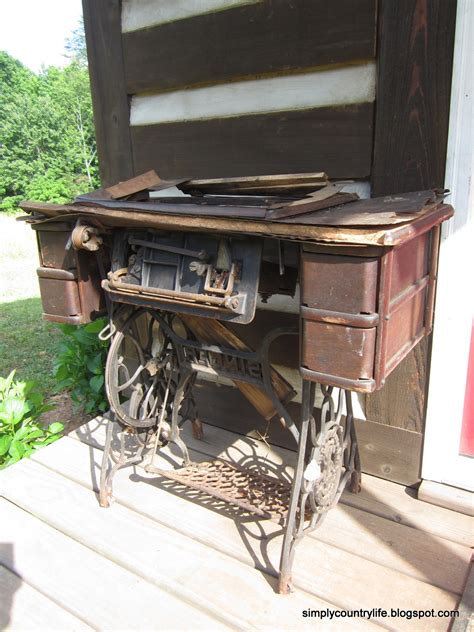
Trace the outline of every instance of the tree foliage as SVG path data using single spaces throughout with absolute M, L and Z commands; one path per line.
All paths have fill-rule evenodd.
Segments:
M 65 56 L 72 60 L 74 60 L 84 67 L 87 67 L 88 60 L 87 57 L 87 51 L 85 38 L 84 19 L 81 17 L 79 24 L 67 40 L 65 46 L 66 52 Z
M 89 81 L 83 38 L 80 27 L 73 33 L 67 48 L 71 62 L 64 68 L 48 67 L 36 75 L 5 52 L 0 52 L 0 201 L 0 208 L 7 209 L 14 207 L 19 200 L 25 198 L 59 203 L 68 201 L 80 192 L 84 192 L 98 186 L 98 170 Z

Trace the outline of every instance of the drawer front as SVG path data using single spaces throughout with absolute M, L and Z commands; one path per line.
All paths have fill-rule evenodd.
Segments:
M 65 270 L 73 269 L 75 265 L 74 250 L 70 247 L 66 248 L 71 235 L 71 231 L 53 231 L 37 230 L 38 244 L 40 255 L 41 264 L 43 267 L 64 269 Z
M 389 317 L 386 328 L 386 360 L 385 369 L 387 373 L 393 370 L 409 351 L 424 334 L 426 305 L 428 290 L 427 286 L 408 300 L 400 304 L 398 308 Z
M 81 322 L 81 310 L 77 282 L 73 280 L 45 278 L 40 276 L 39 283 L 44 315 L 49 320 L 55 322 L 69 322 L 73 324 Z
M 376 331 L 375 327 L 368 329 L 315 321 L 311 321 L 302 319 L 301 363 L 303 367 L 315 372 L 350 380 L 366 380 L 373 378 L 375 353 Z M 325 383 L 321 378 L 320 382 Z
M 390 300 L 394 300 L 395 298 L 429 274 L 429 268 L 430 262 L 429 258 L 430 252 L 431 233 L 426 233 L 393 250 L 393 260 L 391 273 Z
M 377 283 L 379 259 L 375 257 L 369 258 L 303 252 L 301 258 L 301 303 L 309 307 L 338 312 L 357 314 L 370 314 L 377 311 Z

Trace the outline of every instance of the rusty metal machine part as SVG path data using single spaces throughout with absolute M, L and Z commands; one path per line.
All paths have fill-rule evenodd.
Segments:
M 313 415 L 317 385 L 303 379 L 302 409 L 296 468 L 293 482 L 280 563 L 280 572 L 278 589 L 280 593 L 289 593 L 292 589 L 292 568 L 296 546 L 305 535 L 318 527 L 330 509 L 336 505 L 347 484 L 354 493 L 359 492 L 361 478 L 360 461 L 354 425 L 351 392 L 337 389 L 337 396 L 334 400 L 333 387 L 322 387 L 323 401 L 319 423 Z
M 115 235 L 111 272 L 103 283 L 103 287 L 113 301 L 141 305 L 178 312 L 244 323 L 250 322 L 253 318 L 256 306 L 261 256 L 261 240 L 254 238 L 238 238 L 190 233 L 168 233 L 155 231 L 133 233 L 119 232 Z
M 164 470 L 151 465 L 145 467 L 147 472 L 156 474 L 239 507 L 244 510 L 264 518 L 283 522 L 288 510 L 291 486 L 285 481 L 263 475 L 250 469 L 243 469 L 221 459 L 216 459 L 208 462 L 191 463 L 184 467 L 176 470 Z
M 103 243 L 103 239 L 99 234 L 99 230 L 95 227 L 77 222 L 71 234 L 72 245 L 75 250 L 86 250 L 92 252 L 98 251 Z

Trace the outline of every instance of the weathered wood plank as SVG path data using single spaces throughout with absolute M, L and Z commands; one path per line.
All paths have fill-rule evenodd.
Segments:
M 474 516 L 474 492 L 469 491 L 433 481 L 425 479 L 424 478 L 418 490 L 418 499 L 428 503 L 451 509 L 465 514 L 470 516 Z
M 343 493 L 341 503 L 362 510 L 435 536 L 447 539 L 469 547 L 474 547 L 474 535 L 472 527 L 472 518 L 441 507 L 427 505 L 417 500 L 415 491 L 375 476 L 364 474 L 361 494 Z M 234 444 L 239 447 L 234 450 L 243 450 L 245 454 L 257 453 L 265 456 L 270 449 L 263 442 L 247 437 L 236 438 L 235 433 L 205 424 L 204 441 L 198 441 L 193 438 L 191 432 L 186 428 L 185 442 L 192 448 L 208 454 L 218 455 Z M 284 463 L 292 463 L 295 457 L 292 452 L 276 446 L 271 446 L 270 456 L 273 460 L 276 453 Z M 234 458 L 239 453 L 230 451 L 226 456 Z M 244 447 L 248 442 L 252 446 L 252 450 Z
M 314 628 L 314 622 L 301 621 L 302 608 L 320 609 L 330 607 L 327 601 L 301 592 L 291 596 L 291 601 L 283 599 L 271 590 L 277 585 L 275 580 L 210 547 L 203 545 L 191 537 L 176 534 L 175 527 L 169 528 L 146 516 L 130 509 L 117 502 L 107 511 L 100 508 L 94 494 L 89 490 L 33 461 L 25 460 L 2 472 L 2 494 L 48 524 L 150 582 L 164 589 L 233 629 L 294 629 L 295 620 L 309 630 Z M 454 595 L 434 588 L 431 597 L 447 607 L 453 602 Z M 340 622 L 331 622 L 328 630 L 340 631 Z M 371 630 L 365 627 L 367 622 L 363 621 L 354 629 Z M 34 477 L 34 487 L 27 483 Z
M 372 175 L 372 195 L 377 196 L 435 187 L 443 187 L 447 144 L 456 6 L 456 0 L 402 0 L 398 2 L 383 0 L 379 4 L 379 26 L 377 98 L 375 117 L 374 156 Z M 429 362 L 430 339 L 424 339 L 388 378 L 383 390 L 368 397 L 366 415 L 371 420 L 421 433 L 424 427 L 424 404 Z M 420 469 L 421 457 L 421 442 L 417 458 L 413 456 L 413 467 Z
M 320 529 L 310 536 L 316 541 L 325 543 L 392 569 L 458 594 L 462 592 L 466 569 L 471 555 L 469 548 L 423 532 L 351 507 L 340 505 L 330 512 Z M 180 493 L 177 487 L 163 479 L 157 480 L 141 471 L 139 477 L 150 484 L 138 487 L 135 477 L 123 474 L 116 486 L 116 498 L 143 514 L 145 506 L 147 515 L 213 546 L 217 532 L 223 550 L 251 564 L 253 559 L 241 549 L 241 542 L 232 535 L 234 528 L 230 528 L 226 520 L 208 508 L 209 500 L 197 503 L 198 495 L 192 491 Z M 261 458 L 267 452 L 271 474 L 283 468 L 289 474 L 291 470 L 285 451 L 270 450 L 261 443 L 234 435 L 234 443 L 221 450 L 215 443 L 193 441 L 193 445 L 204 443 L 206 452 L 191 450 L 191 459 L 198 461 L 219 455 L 239 461 L 249 460 L 253 453 Z M 63 448 L 39 453 L 37 461 L 83 485 L 94 486 L 90 475 L 90 462 L 87 455 L 87 448 L 76 441 L 63 442 Z M 101 458 L 100 451 L 95 450 L 92 461 L 98 464 Z M 178 525 L 175 519 L 176 515 L 183 516 Z M 219 436 L 220 432 L 210 429 L 211 434 Z M 237 513 L 229 508 L 228 515 Z M 206 440 L 209 433 L 206 425 Z M 190 503 L 191 498 L 196 502 Z
M 378 196 L 443 186 L 447 141 L 456 9 L 456 0 L 400 0 L 396 2 L 381 0 L 379 8 L 379 40 L 377 94 L 372 182 L 372 196 Z
M 356 425 L 363 472 L 391 480 L 404 485 L 415 485 L 419 479 L 418 456 L 423 435 L 415 432 L 406 432 L 402 429 L 368 421 L 356 421 Z M 267 435 L 269 443 L 294 450 L 296 444 L 290 434 L 277 423 L 267 424 L 243 399 L 235 389 L 222 385 L 217 392 L 214 385 L 201 385 L 194 390 L 199 413 L 202 420 L 214 426 L 238 433 L 256 437 L 258 432 Z M 286 405 L 294 419 L 300 419 L 300 404 L 296 401 Z
M 470 557 L 470 548 L 474 543 L 472 523 L 468 518 L 448 510 L 432 507 L 427 511 L 426 506 L 417 501 L 414 494 L 408 495 L 404 487 L 365 475 L 363 479 L 363 491 L 358 495 L 347 493 L 343 494 L 342 503 L 329 513 L 326 521 L 318 531 L 309 535 L 316 540 L 327 541 L 341 549 L 357 553 L 366 558 L 421 579 L 426 578 L 428 569 L 436 558 L 436 573 L 431 572 L 431 580 L 439 586 L 457 592 L 461 591 L 466 565 Z M 218 456 L 236 462 L 249 462 L 251 458 L 258 459 L 262 467 L 267 466 L 269 475 L 277 475 L 291 478 L 295 455 L 290 451 L 265 444 L 249 437 L 241 436 L 204 424 L 204 439 L 196 440 L 188 428 L 184 429 L 186 443 L 190 448 L 193 460 L 200 461 Z M 46 452 L 38 452 L 36 458 L 41 458 L 41 462 L 85 484 L 91 485 L 89 471 L 83 463 L 80 448 L 67 445 L 50 458 Z M 103 426 L 95 421 L 74 432 L 73 437 L 101 450 L 105 439 Z M 159 502 L 173 510 L 167 497 L 162 497 Z M 347 538 L 348 523 L 352 521 L 351 538 Z M 369 500 L 378 509 L 374 512 L 370 512 Z M 357 507 L 357 499 L 361 499 L 363 510 Z M 353 546 L 352 538 L 359 542 L 360 546 Z M 379 546 L 375 546 L 375 538 L 379 538 Z M 155 518 L 162 520 L 158 511 Z M 381 541 L 386 543 L 385 547 L 380 546 Z
M 107 186 L 134 176 L 129 128 L 129 107 L 124 78 L 121 31 L 121 0 L 106 0 L 99 2 L 92 0 L 83 0 L 83 10 L 93 105 L 99 163 L 102 185 Z
M 135 177 L 107 188 L 106 191 L 112 199 L 117 199 L 131 195 L 155 186 L 159 186 L 162 182 L 161 178 L 152 170 Z M 174 186 L 175 182 L 172 183 Z
M 257 522 L 208 499 L 200 507 L 195 492 L 184 493 L 190 503 L 175 497 L 181 495 L 182 489 L 175 489 L 165 481 L 161 484 L 169 491 L 157 489 L 158 481 L 150 481 L 149 477 L 138 471 L 131 477 L 125 470 L 120 473 L 116 486 L 117 502 L 114 509 L 122 503 L 143 515 L 143 520 L 154 519 L 161 523 L 155 527 L 156 539 L 168 548 L 173 544 L 167 537 L 163 538 L 161 525 L 169 526 L 174 532 L 176 542 L 187 550 L 187 536 L 239 559 L 266 571 L 276 568 L 281 541 L 279 537 L 273 537 L 262 543 L 262 534 L 275 536 L 281 529 L 270 521 Z M 429 608 L 430 598 L 436 603 L 453 606 L 456 598 L 453 594 L 433 587 L 426 578 L 422 581 L 387 567 L 365 559 L 365 548 L 362 556 L 320 540 L 316 536 L 302 541 L 295 565 L 295 585 L 332 603 L 344 608 L 369 607 L 370 600 L 375 600 L 383 607 L 414 607 L 417 600 L 419 608 Z M 357 523 L 357 517 L 341 525 L 339 534 L 349 545 L 350 539 L 345 528 L 350 524 L 352 533 Z M 410 624 L 400 619 L 389 628 L 398 630 L 409 629 Z M 431 564 L 431 569 L 425 564 L 423 571 L 430 575 L 430 579 L 436 580 L 436 564 Z M 76 460 L 87 477 L 89 464 Z M 431 628 L 431 621 L 424 629 L 445 629 L 438 621 L 438 627 Z M 409 555 L 404 569 L 409 569 L 411 562 L 416 563 Z M 230 556 L 225 575 L 233 570 Z M 96 517 L 90 516 L 87 522 L 94 522 Z M 393 586 L 397 586 L 398 595 L 394 595 Z M 457 579 L 455 584 L 462 585 L 462 580 Z M 182 560 L 176 559 L 176 566 L 180 565 Z M 57 467 L 55 458 L 50 465 Z M 348 590 L 341 590 L 341 586 L 348 586 Z M 380 534 L 373 535 L 374 542 Z M 405 554 L 411 549 L 408 544 Z M 203 572 L 199 575 L 204 582 Z M 162 495 L 168 493 L 168 500 Z M 437 548 L 433 542 L 433 552 Z M 365 582 L 359 581 L 362 575 Z
M 243 233 L 284 239 L 323 242 L 335 244 L 396 246 L 404 242 L 412 235 L 414 230 L 422 230 L 436 222 L 440 222 L 452 216 L 452 208 L 447 205 L 442 205 L 410 223 L 387 227 L 353 227 L 317 226 L 279 222 L 221 217 L 178 215 L 148 212 L 137 210 L 132 213 L 126 210 L 104 208 L 94 205 L 60 205 L 27 201 L 21 203 L 21 208 L 28 212 L 38 212 L 48 217 L 66 216 L 70 217 L 93 216 L 103 222 L 105 226 L 122 227 L 143 227 L 168 230 L 195 230 L 212 232 Z
M 155 629 L 157 621 L 156 603 L 160 603 L 159 622 L 162 629 L 183 629 L 189 621 L 193 621 L 193 628 L 205 630 L 227 628 L 197 608 L 162 590 L 42 522 L 4 499 L 0 499 L 1 527 L 1 539 L 11 542 L 13 551 L 11 557 L 0 543 L 0 563 L 19 574 L 29 584 L 57 601 L 71 613 L 95 629 L 137 629 L 137 613 L 140 613 L 140 629 Z M 88 463 L 88 455 L 83 454 L 84 463 Z
M 290 3 L 285 0 L 267 0 L 263 2 L 198 16 L 133 32 L 123 33 L 123 43 L 126 85 L 128 94 L 153 90 L 165 90 L 199 83 L 222 82 L 237 78 L 313 67 L 373 58 L 375 49 L 376 0 L 359 0 L 355 12 L 352 0 L 335 0 L 329 5 L 323 0 L 301 0 L 297 3 Z
M 454 620 L 449 632 L 468 632 L 472 629 L 472 625 L 474 618 L 474 558 L 470 566 L 461 600 L 458 606 L 459 616 Z
M 5 630 L 23 632 L 27 630 L 57 630 L 62 632 L 66 629 L 70 632 L 92 630 L 94 629 L 81 621 L 46 596 L 23 581 L 19 576 L 0 564 L 0 629 Z
M 369 421 L 356 421 L 356 427 L 363 470 L 369 474 L 390 480 L 407 486 L 414 485 L 419 481 L 420 474 L 418 462 L 418 456 L 420 452 L 422 443 L 422 437 L 420 433 L 407 431 L 403 429 Z
M 242 351 L 253 351 L 235 333 L 218 320 L 211 320 L 190 315 L 183 315 L 182 319 L 185 324 L 193 332 L 197 339 L 204 343 L 221 345 L 225 347 Z M 235 385 L 266 420 L 270 420 L 277 415 L 277 409 L 265 390 L 250 383 L 234 380 Z M 270 372 L 272 385 L 279 400 L 284 401 L 292 399 L 294 392 L 291 386 L 275 369 L 271 368 Z
M 441 507 L 431 506 L 417 500 L 415 491 L 383 479 L 365 474 L 363 478 L 362 492 L 358 494 L 343 493 L 341 503 L 436 536 L 470 547 L 474 547 L 474 537 L 471 518 Z M 237 459 L 245 455 L 258 454 L 269 458 L 277 463 L 292 463 L 295 457 L 293 452 L 273 445 L 269 447 L 260 440 L 204 424 L 204 439 L 200 441 L 195 440 L 187 426 L 184 427 L 184 439 L 191 449 L 209 456 L 222 455 L 227 458 Z M 94 447 L 102 448 L 105 440 L 105 432 L 102 418 L 98 418 L 69 435 Z
M 322 173 L 266 175 L 243 177 L 235 177 L 215 179 L 193 180 L 187 182 L 179 187 L 182 191 L 190 193 L 199 192 L 212 195 L 279 195 L 301 195 L 327 185 L 329 181 L 327 174 Z
M 367 396 L 366 401 L 366 417 L 375 422 L 401 428 L 416 433 L 423 434 L 424 423 L 425 396 L 431 336 L 421 340 L 415 348 L 394 370 L 388 377 L 382 390 Z M 419 458 L 414 462 L 412 467 L 417 468 L 420 473 L 421 452 Z
M 205 178 L 319 171 L 326 171 L 331 178 L 363 178 L 370 174 L 372 143 L 373 104 L 360 104 L 341 107 L 322 108 L 179 123 L 132 127 L 131 132 L 136 174 L 154 168 L 164 179 L 174 179 L 182 177 Z

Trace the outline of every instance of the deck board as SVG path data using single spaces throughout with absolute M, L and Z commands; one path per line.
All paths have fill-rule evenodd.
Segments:
M 354 508 L 390 521 L 408 526 L 425 533 L 469 547 L 474 548 L 474 522 L 471 517 L 445 508 L 417 501 L 416 494 L 412 489 L 364 473 L 361 493 L 355 495 L 348 492 L 344 492 L 340 504 Z M 240 461 L 253 454 L 269 460 L 279 466 L 285 465 L 289 476 L 292 471 L 291 465 L 295 457 L 292 451 L 276 446 L 269 446 L 251 437 L 239 435 L 206 423 L 204 440 L 196 440 L 187 426 L 183 430 L 183 436 L 188 447 L 204 455 L 219 456 L 223 458 Z M 102 449 L 104 441 L 104 426 L 100 418 L 70 434 L 70 437 Z
M 99 508 L 95 494 L 104 437 L 103 424 L 94 421 L 60 441 L 0 473 L 0 511 L 5 518 L 0 524 L 0 541 L 13 541 L 16 547 L 15 568 L 34 589 L 38 587 L 46 596 L 60 594 L 64 608 L 93 627 L 113 629 L 117 618 L 130 630 L 125 614 L 120 617 L 120 606 L 111 614 L 110 601 L 125 605 L 127 592 L 134 594 L 128 611 L 141 613 L 135 627 L 143 629 L 188 629 L 190 620 L 197 629 L 313 629 L 319 620 L 302 617 L 302 609 L 397 607 L 405 609 L 435 608 L 454 609 L 461 595 L 471 555 L 466 543 L 473 534 L 466 516 L 424 504 L 407 495 L 400 485 L 380 486 L 376 478 L 364 476 L 365 497 L 349 495 L 329 514 L 323 526 L 298 546 L 295 564 L 295 593 L 287 597 L 274 594 L 280 542 L 279 525 L 247 516 L 242 511 L 180 487 L 170 481 L 146 474 L 142 468 L 128 468 L 117 473 L 114 487 L 116 501 L 109 510 Z M 221 453 L 239 462 L 267 456 L 274 473 L 290 472 L 293 453 L 208 425 L 203 443 L 186 436 L 194 460 L 202 460 Z M 324 630 L 448 630 L 449 620 L 438 618 L 415 623 L 401 618 L 372 621 L 355 619 L 324 621 Z M 91 606 L 87 618 L 88 582 L 97 577 L 103 578 L 99 589 L 91 595 Z M 61 565 L 68 570 L 72 585 L 62 588 Z M 447 518 L 442 529 L 431 526 L 430 521 Z M 0 564 L 13 566 L 7 554 Z M 159 604 L 159 617 L 154 618 L 154 604 Z M 140 607 L 141 601 L 152 605 L 148 610 Z M 39 540 L 42 544 L 36 552 L 34 544 Z M 182 603 L 185 614 L 177 614 Z
M 168 593 L 159 589 L 131 572 L 114 563 L 4 499 L 0 499 L 0 538 L 15 544 L 12 553 L 3 555 L 0 545 L 0 564 L 13 570 L 32 586 L 50 595 L 56 595 L 66 609 L 93 628 L 120 629 L 134 629 L 137 622 L 136 613 L 140 611 L 140 622 L 144 629 L 151 629 L 156 621 L 156 604 L 160 602 L 160 623 L 168 629 L 177 629 L 176 612 L 180 611 L 180 622 L 193 621 L 193 628 L 198 630 L 227 629 L 212 618 Z M 71 570 L 68 581 L 64 581 L 67 569 Z
M 469 548 L 417 530 L 347 506 L 339 505 L 329 513 L 322 526 L 310 535 L 310 539 L 348 553 L 358 552 L 359 557 L 457 594 L 461 593 L 471 552 Z M 118 500 L 137 511 L 166 524 L 174 524 L 176 513 L 183 517 L 182 524 L 176 525 L 177 529 L 208 544 L 215 542 L 215 533 L 219 533 L 223 547 L 223 534 L 229 533 L 227 546 L 234 556 L 251 564 L 251 559 L 242 544 L 242 539 L 231 535 L 235 528 L 225 516 L 211 515 L 208 509 L 214 507 L 222 512 L 222 503 L 208 500 L 204 503 L 190 502 L 185 499 L 195 500 L 200 496 L 190 489 L 183 494 L 180 487 L 162 478 L 153 477 L 138 468 L 130 481 L 130 472 L 122 471 L 115 487 L 115 495 Z M 53 453 L 37 452 L 36 460 L 82 484 L 92 488 L 89 463 L 93 462 L 95 467 L 94 486 L 96 490 L 102 451 L 96 448 L 87 458 L 83 444 L 71 440 Z M 214 455 L 200 454 L 191 449 L 190 456 L 195 461 Z M 239 513 L 227 509 L 227 514 L 237 518 Z M 180 490 L 178 495 L 168 493 L 173 490 Z M 275 568 L 266 571 L 276 573 Z M 265 521 L 266 529 L 271 527 Z M 239 454 L 244 450 L 239 446 Z
M 108 510 L 100 509 L 94 494 L 84 487 L 32 461 L 23 461 L 2 473 L 1 492 L 5 497 L 51 526 L 140 577 L 191 604 L 232 629 L 294 629 L 295 622 L 303 622 L 301 629 L 313 626 L 300 618 L 303 608 L 323 609 L 334 605 L 300 591 L 284 599 L 274 593 L 276 581 L 272 578 L 251 570 L 246 565 L 192 539 L 183 536 L 117 502 Z M 358 625 L 348 628 L 367 630 L 365 621 Z M 328 629 L 341 629 L 335 624 L 331 624 Z
M 93 629 L 60 606 L 51 599 L 29 585 L 18 576 L 0 564 L 0 629 L 12 631 L 39 630 L 45 630 L 45 624 L 48 623 L 47 630 L 53 630 L 75 632 L 89 631 Z

